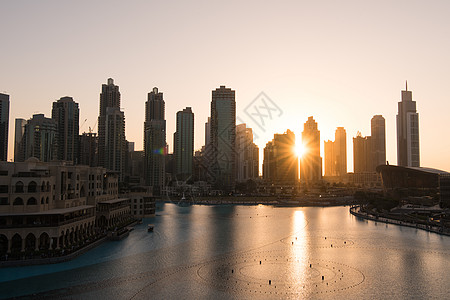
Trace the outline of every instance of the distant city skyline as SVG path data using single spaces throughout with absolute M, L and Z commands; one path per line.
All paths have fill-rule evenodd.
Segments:
M 446 125 L 445 112 L 450 109 L 450 103 L 443 88 L 450 81 L 448 57 L 450 42 L 447 38 L 450 24 L 446 14 L 450 9 L 449 1 L 435 1 L 432 5 L 415 1 L 402 2 L 380 1 L 373 3 L 349 1 L 344 6 L 332 1 L 317 3 L 287 1 L 280 5 L 250 1 L 244 3 L 231 1 L 225 5 L 197 3 L 171 5 L 167 3 L 109 3 L 106 14 L 104 3 L 62 3 L 50 1 L 37 3 L 29 1 L 24 3 L 5 2 L 0 5 L 3 13 L 0 23 L 4 47 L 0 59 L 2 68 L 0 92 L 10 95 L 9 141 L 8 158 L 13 159 L 14 123 L 15 118 L 30 119 L 33 114 L 40 113 L 50 116 L 52 101 L 69 95 L 80 105 L 80 120 L 88 120 L 80 128 L 80 134 L 94 128 L 98 115 L 98 86 L 111 76 L 121 87 L 122 98 L 121 105 L 126 117 L 126 138 L 136 143 L 136 150 L 143 149 L 143 108 L 147 93 L 154 85 L 164 90 L 167 103 L 167 136 L 174 134 L 176 113 L 180 107 L 190 106 L 195 112 L 195 150 L 203 145 L 204 125 L 209 115 L 210 91 L 220 85 L 231 86 L 236 92 L 236 113 L 254 132 L 256 145 L 261 149 L 276 134 L 290 129 L 299 137 L 302 130 L 302 120 L 313 114 L 320 127 L 322 140 L 333 140 L 336 127 L 345 127 L 347 134 L 347 170 L 353 170 L 351 140 L 359 130 L 364 136 L 370 134 L 370 118 L 374 115 L 384 115 L 386 122 L 386 159 L 391 164 L 397 164 L 396 125 L 397 104 L 406 79 L 414 96 L 420 116 L 420 147 L 421 165 L 449 170 L 450 129 Z M 251 124 L 244 110 L 262 90 L 282 109 L 281 119 L 275 120 L 262 130 Z M 111 16 L 120 17 L 120 24 L 111 24 Z M 212 20 L 226 20 L 233 14 L 233 22 L 216 22 Z M 438 138 L 434 128 L 442 128 Z M 152 18 L 147 17 L 148 11 L 153 11 Z M 168 139 L 171 152 L 174 144 Z

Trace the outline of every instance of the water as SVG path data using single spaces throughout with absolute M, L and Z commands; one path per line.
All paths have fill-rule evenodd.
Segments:
M 38 294 L 41 298 L 92 299 L 174 299 L 199 298 L 218 299 L 281 298 L 288 299 L 309 298 L 326 299 L 347 298 L 351 299 L 386 298 L 445 299 L 450 297 L 448 279 L 450 275 L 450 238 L 419 230 L 362 220 L 349 214 L 348 207 L 310 208 L 277 208 L 269 206 L 200 206 L 179 207 L 173 204 L 158 204 L 157 216 L 146 220 L 135 228 L 125 240 L 107 242 L 69 262 L 50 265 L 0 269 L 0 298 Z M 155 224 L 154 233 L 147 233 L 147 223 Z

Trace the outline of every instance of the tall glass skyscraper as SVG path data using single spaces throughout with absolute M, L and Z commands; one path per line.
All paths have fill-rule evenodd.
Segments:
M 165 103 L 163 99 L 163 93 L 158 91 L 158 87 L 154 87 L 152 92 L 148 93 L 148 99 L 145 105 L 144 139 L 144 155 L 145 163 L 144 168 L 146 185 L 153 187 L 153 195 L 160 195 L 165 184 L 165 165 L 166 145 L 166 131 L 165 108 Z
M 236 113 L 235 90 L 221 86 L 212 92 L 211 111 L 211 132 L 210 136 L 212 156 L 211 169 L 214 175 L 212 180 L 215 187 L 226 192 L 234 191 L 236 170 L 235 161 L 236 157 L 235 148 L 236 126 Z
M 406 89 L 401 92 L 401 102 L 398 103 L 397 126 L 397 163 L 399 166 L 420 167 L 419 133 L 419 115 L 416 110 L 416 102 L 412 100 L 412 92 L 407 90 L 407 82 L 406 84 Z

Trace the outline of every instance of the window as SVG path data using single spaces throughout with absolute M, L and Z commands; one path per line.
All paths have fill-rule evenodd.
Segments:
M 8 185 L 0 185 L 0 193 L 8 193 Z
M 23 199 L 19 197 L 18 197 L 14 200 L 13 205 L 24 205 Z

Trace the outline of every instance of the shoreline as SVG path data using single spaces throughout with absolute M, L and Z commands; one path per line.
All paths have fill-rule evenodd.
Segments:
M 360 205 L 356 205 L 349 208 L 349 212 L 353 215 L 360 218 L 372 221 L 401 226 L 419 229 L 429 232 L 434 233 L 441 235 L 450 236 L 450 232 L 447 228 L 446 232 L 435 229 L 435 227 L 426 225 L 401 221 L 389 218 L 385 216 L 377 217 L 379 216 L 374 216 L 370 214 L 360 211 Z
M 322 207 L 343 206 L 354 205 L 358 204 L 353 196 L 331 197 L 327 198 L 315 197 L 285 197 L 281 198 L 275 197 L 233 197 L 207 197 L 195 198 L 194 201 L 188 200 L 162 199 L 158 199 L 156 203 L 172 203 L 179 206 L 200 205 L 271 205 L 277 207 Z

